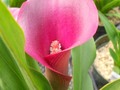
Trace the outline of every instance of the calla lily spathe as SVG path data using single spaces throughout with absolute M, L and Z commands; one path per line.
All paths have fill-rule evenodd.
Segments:
M 56 86 L 52 84 L 54 81 L 56 85 L 61 83 L 61 81 L 66 88 L 66 89 L 55 89 L 58 90 L 66 90 L 68 86 L 71 78 L 67 73 L 68 71 L 68 62 L 70 55 L 70 51 L 71 49 L 84 43 L 92 37 L 95 33 L 97 29 L 98 23 L 98 15 L 97 10 L 93 2 L 93 0 L 29 0 L 24 3 L 23 4 L 20 9 L 15 12 L 19 12 L 14 15 L 22 28 L 25 34 L 26 41 L 25 50 L 28 54 L 37 60 L 37 61 L 46 66 L 48 72 L 47 75 L 48 80 L 50 81 L 54 89 Z M 54 54 L 50 54 L 50 45 L 53 40 L 57 40 L 61 43 L 62 51 L 58 53 Z M 55 82 L 54 77 L 51 76 L 52 74 L 56 76 L 55 77 L 59 78 L 59 80 Z M 14 10 L 12 10 L 13 14 Z

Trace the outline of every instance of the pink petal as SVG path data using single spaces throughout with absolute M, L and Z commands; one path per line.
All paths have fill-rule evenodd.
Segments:
M 96 31 L 98 23 L 98 19 L 97 10 L 94 4 L 93 5 L 93 0 L 75 0 L 77 1 L 71 0 L 31 0 L 27 2 L 21 7 L 20 14 L 18 20 L 20 24 L 25 31 L 26 41 L 26 51 L 36 53 L 41 56 L 43 57 L 49 54 L 50 43 L 54 40 L 58 40 L 62 45 L 63 49 L 70 49 L 76 46 L 80 45 L 86 41 L 93 36 Z
M 11 13 L 15 19 L 16 21 L 20 10 L 19 8 L 9 8 L 9 9 Z
M 50 55 L 46 57 L 45 56 L 45 60 L 49 65 L 48 66 L 52 67 L 53 71 L 54 71 L 60 74 L 67 75 L 68 75 L 67 71 L 68 73 L 68 62 L 70 58 L 70 51 L 64 51 L 66 52 L 61 52 L 56 54 Z

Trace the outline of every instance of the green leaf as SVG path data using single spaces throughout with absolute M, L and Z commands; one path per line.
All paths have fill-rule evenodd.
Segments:
M 114 81 L 110 83 L 109 83 L 100 89 L 101 90 L 120 90 L 120 79 L 118 79 Z
M 90 67 L 92 64 L 94 60 L 96 55 L 96 51 L 95 44 L 93 39 L 90 39 L 89 41 L 82 45 L 73 49 L 72 50 L 73 67 L 73 78 L 74 86 L 74 90 L 93 90 L 93 87 L 91 85 L 93 84 L 91 84 L 92 82 L 89 78 L 88 72 Z
M 106 31 L 109 38 L 112 42 L 114 46 L 115 50 L 117 50 L 117 45 L 116 47 L 117 43 L 116 40 L 118 35 L 118 31 L 114 25 L 108 21 L 107 17 L 99 11 L 99 16 L 104 26 Z
M 119 67 L 114 65 L 114 66 L 113 70 L 118 74 L 120 74 L 120 68 Z
M 2 79 L 0 77 L 0 90 L 4 90 Z
M 0 36 L 3 41 L 8 49 L 9 49 L 9 51 L 12 56 L 13 58 L 14 56 L 15 61 L 20 69 L 21 72 L 24 78 L 27 83 L 28 86 L 29 84 L 29 87 L 35 87 L 30 83 L 33 83 L 29 81 L 31 80 L 28 80 L 29 76 L 28 78 L 25 72 L 27 72 L 22 68 L 25 68 L 25 64 L 27 64 L 26 62 L 24 48 L 24 41 L 25 43 L 23 32 L 19 26 L 12 17 L 12 14 L 11 16 L 10 11 L 9 13 L 6 7 L 5 9 L 5 7 L 0 0 Z M 25 79 L 26 78 L 28 79 Z
M 101 10 L 101 12 L 105 13 L 114 8 L 115 7 L 120 6 L 120 0 L 112 0 L 112 1 L 105 5 Z M 108 0 L 106 0 L 106 1 L 107 1 Z
M 33 77 L 35 81 L 36 86 L 37 84 L 37 89 L 35 90 L 52 90 L 52 88 L 49 83 L 46 79 L 41 73 L 34 69 L 29 68 L 32 70 L 30 70 L 33 75 L 32 79 Z
M 5 7 L 0 0 L 0 36 L 8 49 L 9 49 L 10 52 L 15 59 L 18 66 L 19 67 L 22 74 L 24 78 L 27 83 L 28 86 L 29 84 L 29 87 L 34 88 L 33 84 L 32 83 L 32 82 L 29 77 L 26 76 L 28 76 L 25 69 L 26 69 L 25 66 L 25 64 L 27 64 L 26 62 L 24 49 L 24 45 L 25 39 L 24 41 L 24 36 L 23 32 L 19 26 L 15 21 L 10 13 L 10 11 L 9 13 L 6 7 L 5 9 Z
M 114 50 L 110 48 L 109 50 L 111 55 L 112 56 L 114 61 L 116 64 L 119 63 L 117 55 L 115 51 L 112 51 Z
M 7 6 L 14 7 L 20 7 L 24 1 L 27 1 L 25 0 L 2 0 Z
M 99 0 L 102 1 L 104 4 L 105 5 L 115 0 Z
M 93 87 L 92 81 L 90 75 L 88 73 L 86 77 L 85 75 L 85 78 L 83 82 L 81 82 L 85 85 L 84 86 L 82 90 L 94 90 Z M 85 88 L 85 86 L 86 86 L 86 87 Z
M 1 39 L 2 37 L 4 41 L 7 46 L 10 50 L 12 54 L 13 51 L 13 55 L 14 54 L 16 58 L 21 60 L 25 63 L 26 63 L 24 49 L 24 45 L 25 41 L 23 32 L 19 26 L 12 17 L 12 16 L 5 7 L 0 0 L 0 31 Z M 11 39 L 8 39 L 9 38 Z
M 100 12 L 102 8 L 109 3 L 113 1 L 114 0 L 94 0 L 95 3 L 99 11 L 100 9 Z
M 25 90 L 29 89 L 21 73 L 20 74 L 20 70 L 17 64 L 14 59 L 14 58 L 10 53 L 8 49 L 3 42 L 1 38 L 0 39 L 0 79 L 1 85 L 0 85 L 1 87 L 0 88 L 4 88 L 5 89 L 0 89 L 1 90 Z
M 40 72 L 40 67 L 37 61 L 35 60 L 30 56 L 26 53 L 26 57 L 28 66 L 29 67 Z

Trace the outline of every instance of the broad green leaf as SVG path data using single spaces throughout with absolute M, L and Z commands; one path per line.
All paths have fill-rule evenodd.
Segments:
M 93 87 L 92 80 L 89 74 L 86 74 L 88 75 L 84 77 L 84 81 L 82 82 L 84 86 L 82 90 L 94 90 Z M 85 88 L 85 86 L 86 86 L 86 87 Z
M 20 69 L 21 72 L 27 84 L 27 86 L 28 84 L 30 88 L 34 88 L 34 87 L 31 80 L 30 79 L 30 78 L 26 72 L 25 64 L 27 64 L 26 62 L 24 49 L 24 45 L 25 39 L 24 41 L 24 36 L 23 32 L 19 26 L 12 17 L 12 14 L 11 16 L 10 11 L 9 13 L 6 7 L 5 9 L 5 7 L 0 0 L 0 36 L 8 49 L 9 49 L 10 52 L 15 59 L 17 64 Z
M 114 81 L 110 83 L 109 83 L 100 89 L 101 90 L 120 90 L 120 79 Z
M 7 6 L 14 7 L 20 7 L 24 1 L 27 1 L 25 0 L 2 0 Z
M 28 66 L 29 67 L 36 70 L 40 72 L 40 66 L 36 60 L 35 60 L 26 53 L 26 57 Z
M 21 73 L 20 74 L 20 70 L 17 64 L 14 59 L 14 58 L 10 53 L 8 49 L 3 42 L 1 38 L 0 39 L 0 83 L 1 81 L 0 86 L 0 88 L 4 88 L 5 89 L 0 89 L 1 90 L 25 90 L 29 89 Z
M 26 62 L 24 50 L 24 41 L 25 43 L 24 38 L 23 32 L 15 21 L 12 17 L 11 15 L 2 3 L 0 0 L 0 36 L 3 41 L 4 42 L 6 46 L 9 50 L 12 56 L 13 57 L 14 57 L 18 66 L 19 67 L 22 74 L 24 78 L 27 83 L 28 86 L 29 84 L 29 87 L 34 88 L 34 86 L 33 86 L 31 81 L 30 83 L 30 79 L 28 80 L 29 77 L 26 76 L 28 75 L 24 72 L 27 72 L 22 68 L 25 68 L 25 64 L 27 64 Z M 26 78 L 28 79 L 25 79 Z
M 89 78 L 88 73 L 89 69 L 92 64 L 94 60 L 96 55 L 96 51 L 95 44 L 93 39 L 90 39 L 89 41 L 82 45 L 73 49 L 72 50 L 73 67 L 73 78 L 74 86 L 74 90 L 93 90 L 93 87 L 91 85 L 93 84 L 91 84 L 92 82 Z
M 3 5 L 1 1 L 0 2 L 0 36 L 7 48 L 10 54 L 14 59 L 13 61 L 16 63 L 17 67 L 19 67 L 20 72 L 23 77 L 25 82 L 27 85 L 29 89 L 27 90 L 46 90 L 45 88 L 47 88 L 47 90 L 52 90 L 51 89 L 51 88 L 48 82 L 44 76 L 39 72 L 37 72 L 39 76 L 36 76 L 36 73 L 34 72 L 39 70 L 35 70 L 35 69 L 34 67 L 34 71 L 33 73 L 32 67 L 29 67 L 27 62 L 26 59 L 24 49 L 24 45 L 25 39 L 24 41 L 24 36 L 23 32 L 19 26 L 15 21 L 10 13 L 11 12 L 8 12 L 7 8 Z M 4 79 L 1 80 L 4 87 L 5 86 L 7 85 L 3 83 L 4 81 Z M 6 76 L 8 75 L 6 74 L 2 71 L 0 71 L 2 73 Z M 9 67 L 4 65 L 3 69 L 4 68 L 6 67 L 9 68 Z M 12 74 L 10 78 L 9 76 L 9 79 L 13 78 L 14 76 L 12 78 Z M 11 67 L 11 63 L 7 63 L 10 64 Z M 11 89 L 7 89 L 5 90 L 9 90 Z M 11 90 L 15 90 L 17 89 L 13 89 Z M 13 74 L 16 73 L 15 71 Z M 12 69 L 14 69 L 13 66 Z M 11 62 L 13 63 L 12 60 Z M 3 50 L 2 51 L 3 53 Z M 2 64 L 1 65 L 2 67 Z M 12 80 L 11 81 L 12 83 Z
M 13 53 L 17 59 L 23 60 L 21 61 L 25 63 L 26 63 L 24 49 L 24 45 L 25 41 L 23 32 L 19 26 L 12 17 L 12 16 L 5 7 L 2 3 L 0 0 L 0 31 L 1 39 L 2 37 L 5 43 L 9 48 L 12 53 L 13 51 Z M 11 39 L 8 39 L 9 38 Z

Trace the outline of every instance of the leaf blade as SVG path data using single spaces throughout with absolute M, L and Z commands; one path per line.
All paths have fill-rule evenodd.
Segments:
M 118 79 L 114 81 L 110 83 L 109 83 L 100 89 L 101 90 L 119 90 L 120 88 L 120 79 Z
M 95 48 L 95 44 L 93 39 L 90 39 L 89 41 L 81 46 L 77 47 L 72 50 L 73 65 L 73 74 L 74 86 L 74 90 L 86 90 L 86 86 L 83 84 L 86 83 L 90 82 L 92 83 L 91 81 L 85 80 L 87 79 L 86 77 L 90 78 L 88 76 L 88 72 L 90 67 L 93 62 L 96 55 Z M 93 90 L 93 87 L 90 85 L 92 84 L 88 84 L 91 86 L 87 86 L 88 87 L 92 87 L 88 89 L 90 90 Z M 89 53 L 91 51 L 94 53 Z
M 18 90 L 22 90 L 20 89 L 24 90 L 28 89 L 28 87 L 25 81 L 24 80 L 24 79 L 20 72 L 19 68 L 14 60 L 14 59 L 7 48 L 3 42 L 1 38 L 0 39 L 0 77 L 2 81 L 2 85 L 4 89 L 5 90 L 10 90 L 8 89 L 17 90 L 18 87 Z

